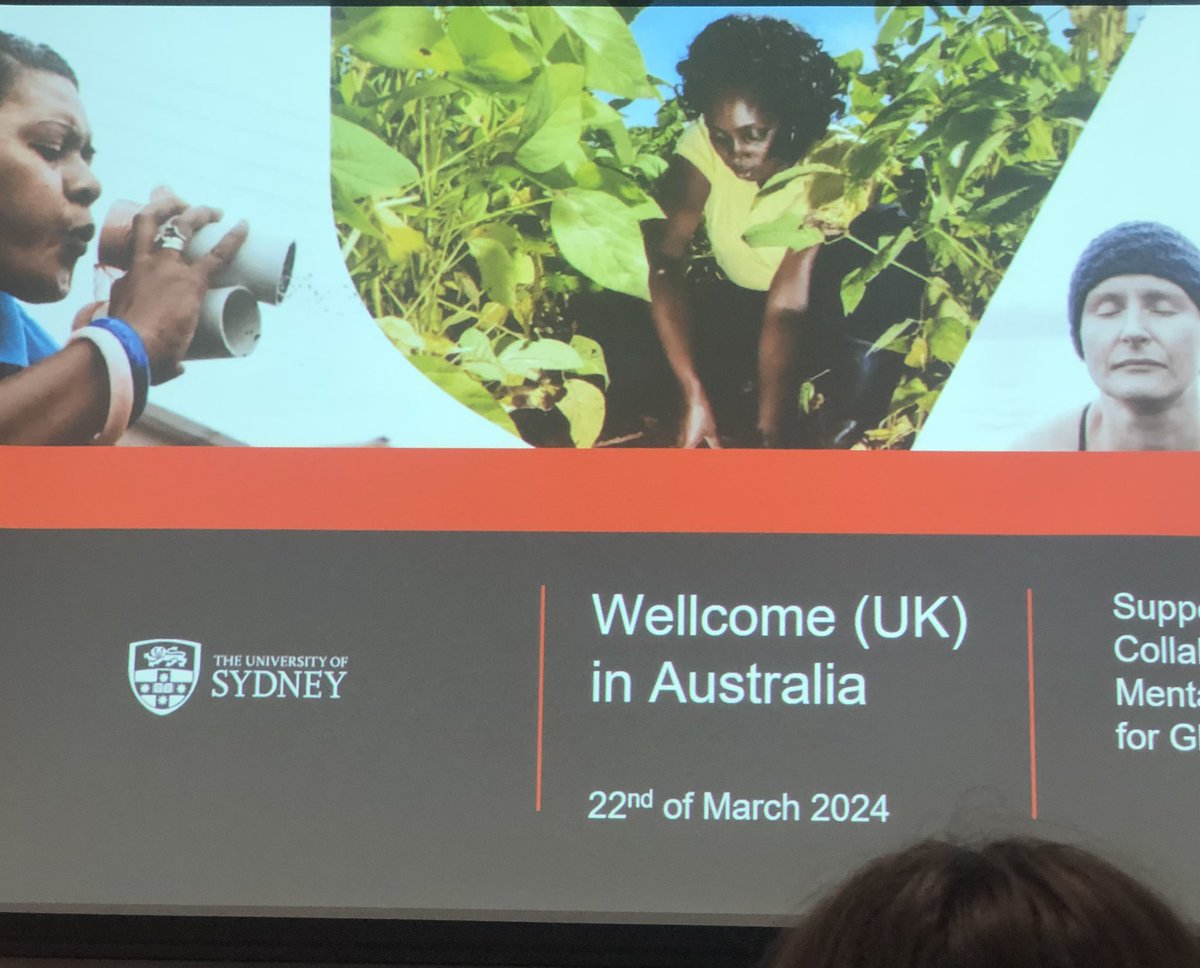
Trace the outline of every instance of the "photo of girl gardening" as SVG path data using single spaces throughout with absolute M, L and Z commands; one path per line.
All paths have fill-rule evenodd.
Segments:
M 362 301 L 397 350 L 446 393 L 530 444 L 550 446 L 910 448 L 1132 36 L 1126 8 L 775 8 L 447 7 L 334 8 L 331 70 L 333 205 L 345 262 Z

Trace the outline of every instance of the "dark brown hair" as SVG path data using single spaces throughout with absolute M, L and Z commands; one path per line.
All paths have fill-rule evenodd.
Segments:
M 773 968 L 1197 968 L 1200 964 L 1200 943 L 1173 911 L 1152 891 L 1106 861 L 1078 847 L 1036 840 L 1004 840 L 973 847 L 931 840 L 872 861 L 821 902 L 795 927 L 782 936 L 768 964 Z
M 66 78 L 78 89 L 78 80 L 70 66 L 60 55 L 47 45 L 34 43 L 18 35 L 0 31 L 0 102 L 7 97 L 21 69 L 46 71 Z
M 847 77 L 832 56 L 823 51 L 821 42 L 790 21 L 768 16 L 727 15 L 707 25 L 692 42 L 685 58 L 676 65 L 682 82 L 677 94 L 686 116 L 693 119 L 707 111 L 717 97 L 732 90 L 747 91 L 762 108 L 773 114 L 782 126 L 784 136 L 772 151 L 790 163 L 797 160 L 824 136 L 832 119 L 842 117 Z

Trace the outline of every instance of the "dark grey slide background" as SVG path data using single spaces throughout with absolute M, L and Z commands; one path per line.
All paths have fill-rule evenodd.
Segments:
M 1099 850 L 1164 888 L 1193 915 L 1200 915 L 1200 840 L 1194 835 L 1200 756 L 1167 742 L 1174 723 L 1200 723 L 1200 708 L 1117 707 L 1116 677 L 1186 687 L 1198 667 L 1120 662 L 1113 654 L 1116 636 L 1196 642 L 1198 623 L 1169 628 L 1114 616 L 1113 595 L 1196 601 L 1195 541 L 1186 539 L 4 531 L 0 538 L 3 621 L 0 692 L 0 909 L 322 913 L 765 923 L 801 909 L 812 894 L 870 856 L 924 835 L 1030 833 L 1072 840 Z M 675 610 L 678 595 L 697 595 L 698 607 L 777 604 L 828 607 L 835 617 L 829 636 L 695 635 L 600 632 L 592 597 L 640 595 Z M 864 704 L 681 703 L 671 693 L 647 700 L 665 661 L 681 675 L 761 672 L 858 674 L 865 685 Z M 214 696 L 216 656 L 345 657 L 338 697 Z M 128 684 L 129 643 L 156 637 L 201 642 L 203 656 L 196 693 L 170 716 L 144 710 Z M 801 820 L 705 818 L 704 794 L 799 802 Z M 855 634 L 855 612 L 864 596 L 880 596 L 884 624 L 895 631 L 907 601 L 908 632 L 890 639 L 869 632 L 867 650 Z M 1032 589 L 1036 693 L 1038 820 L 1032 820 L 1027 591 Z M 630 702 L 593 702 L 593 668 L 629 673 Z M 541 586 L 546 598 L 541 810 L 536 810 Z M 816 821 L 818 796 L 874 806 L 886 795 L 886 812 Z M 620 819 L 588 819 L 599 794 L 649 792 Z M 1118 723 L 1160 731 L 1153 750 L 1118 749 Z M 916 595 L 938 617 L 915 632 Z M 663 811 L 692 794 L 691 816 L 672 820 Z

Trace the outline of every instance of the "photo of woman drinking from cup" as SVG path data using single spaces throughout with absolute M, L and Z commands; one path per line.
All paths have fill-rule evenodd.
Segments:
M 189 206 L 165 189 L 157 189 L 134 221 L 134 251 L 130 271 L 113 285 L 106 315 L 77 329 L 61 348 L 19 303 L 42 304 L 60 301 L 68 294 L 76 264 L 97 232 L 91 209 L 102 189 L 92 170 L 93 141 L 75 74 L 65 60 L 49 47 L 0 31 L 0 442 L 12 444 L 63 444 L 114 443 L 145 408 L 149 387 L 177 376 L 210 281 L 230 262 L 245 238 L 245 225 L 234 228 L 207 254 L 188 265 L 181 252 L 193 233 L 220 218 L 221 213 L 205 206 Z

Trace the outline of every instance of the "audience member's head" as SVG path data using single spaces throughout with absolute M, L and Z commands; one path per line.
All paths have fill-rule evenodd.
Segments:
M 771 968 L 1197 968 L 1200 964 L 1200 942 L 1158 895 L 1104 860 L 1076 847 L 1035 840 L 1004 840 L 973 847 L 931 840 L 877 859 L 853 875 L 780 939 Z

